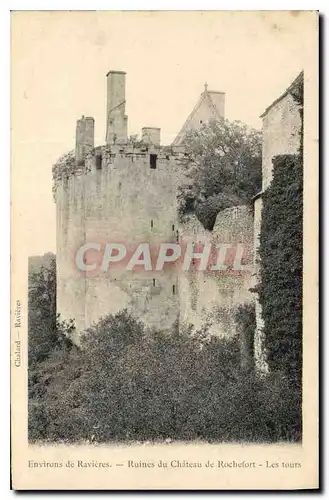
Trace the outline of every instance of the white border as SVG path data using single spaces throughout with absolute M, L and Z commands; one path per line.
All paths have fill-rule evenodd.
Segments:
M 1 498 L 7 499 L 12 497 L 13 493 L 9 491 L 9 378 L 9 299 L 10 295 L 9 270 L 10 241 L 9 236 L 10 206 L 9 174 L 10 154 L 10 71 L 9 63 L 10 31 L 9 10 L 188 10 L 220 10 L 313 10 L 318 9 L 324 16 L 328 16 L 329 10 L 328 2 L 323 0 L 316 2 L 305 1 L 279 0 L 272 2 L 257 1 L 249 2 L 234 0 L 227 2 L 205 0 L 201 1 L 192 0 L 188 2 L 181 0 L 160 0 L 131 1 L 115 0 L 108 2 L 100 0 L 74 2 L 66 0 L 48 1 L 41 0 L 27 1 L 5 1 L 0 2 L 0 35 L 1 67 L 1 118 L 0 122 L 2 143 L 1 154 L 0 210 L 1 218 L 1 228 L 0 261 L 2 265 L 0 284 L 1 298 L 0 302 L 1 312 L 1 331 L 3 338 L 1 345 L 2 358 L 0 365 L 2 371 L 1 376 L 2 390 L 1 407 L 0 472 L 0 484 Z M 323 257 L 325 258 L 328 247 L 329 232 L 328 221 L 328 206 L 326 200 L 328 189 L 329 177 L 326 173 L 329 167 L 325 151 L 326 136 L 323 129 L 322 181 L 325 185 L 323 192 L 323 202 L 324 230 L 323 241 L 324 246 Z M 323 377 L 322 384 L 326 387 L 328 374 L 327 363 L 329 361 L 328 346 L 325 336 L 327 332 L 325 319 L 322 329 L 323 336 L 322 347 L 326 349 L 323 355 Z M 323 445 L 324 473 L 327 467 L 328 434 L 324 433 L 327 439 Z M 323 43 L 323 64 L 328 56 L 328 39 L 324 38 Z M 325 91 L 328 73 L 328 64 L 323 70 L 323 90 Z M 326 107 L 322 114 L 324 122 L 328 116 L 328 106 L 323 98 L 321 105 Z M 328 397 L 322 418 L 325 424 L 328 413 Z M 325 277 L 325 285 L 328 285 L 328 266 L 323 266 Z M 323 19 L 324 34 L 328 24 L 327 20 Z M 35 499 L 41 496 L 33 493 L 28 496 Z M 323 303 L 324 311 L 328 311 L 327 303 Z M 61 494 L 65 499 L 69 494 Z M 283 493 L 282 497 L 290 497 Z M 94 496 L 91 492 L 88 496 Z

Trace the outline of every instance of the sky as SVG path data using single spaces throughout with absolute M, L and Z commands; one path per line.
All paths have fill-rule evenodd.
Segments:
M 208 89 L 226 92 L 226 119 L 239 120 L 255 128 L 261 129 L 261 114 L 288 86 L 310 60 L 309 39 L 315 16 L 300 12 L 175 12 L 17 12 L 12 14 L 11 43 L 11 130 L 12 152 L 12 194 L 13 212 L 17 215 L 15 228 L 23 233 L 21 244 L 28 255 L 40 255 L 48 251 L 56 252 L 56 208 L 52 196 L 52 166 L 62 154 L 74 148 L 76 120 L 83 115 L 95 117 L 95 145 L 105 142 L 106 74 L 109 70 L 126 71 L 126 112 L 128 116 L 128 134 L 139 134 L 143 126 L 161 127 L 161 144 L 169 144 L 173 140 L 204 89 L 204 83 L 208 82 Z

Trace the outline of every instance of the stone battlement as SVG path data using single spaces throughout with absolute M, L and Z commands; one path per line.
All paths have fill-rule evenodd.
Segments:
M 106 145 L 98 146 L 89 150 L 85 155 L 84 159 L 77 162 L 73 152 L 68 154 L 68 158 L 61 163 L 56 164 L 53 170 L 53 175 L 54 181 L 68 180 L 72 176 L 79 175 L 87 175 L 98 170 L 107 170 L 111 168 L 118 168 L 118 164 L 124 169 L 122 160 L 126 159 L 130 161 L 131 166 L 136 166 L 149 162 L 150 168 L 154 170 L 162 169 L 174 161 L 178 165 L 182 165 L 186 163 L 186 158 L 185 148 L 181 146 L 160 146 L 144 144 L 117 144 L 115 145 Z

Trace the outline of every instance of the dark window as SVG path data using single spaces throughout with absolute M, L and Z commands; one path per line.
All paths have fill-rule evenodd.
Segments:
M 178 243 L 179 239 L 179 233 L 177 229 L 176 231 L 176 240 Z
M 153 279 L 153 286 L 155 286 L 155 279 Z
M 172 231 L 176 230 L 175 229 L 174 223 L 172 226 Z
M 102 157 L 101 155 L 97 155 L 96 158 L 96 170 L 101 170 L 102 166 Z
M 155 154 L 150 154 L 150 168 L 152 169 L 156 169 L 157 165 L 157 155 Z
M 175 285 L 174 284 L 172 289 L 173 291 L 173 295 L 175 295 L 176 289 Z
M 153 220 L 151 220 L 151 228 L 153 228 Z

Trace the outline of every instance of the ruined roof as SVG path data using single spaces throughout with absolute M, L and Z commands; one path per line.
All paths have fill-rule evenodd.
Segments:
M 304 75 L 302 70 L 299 74 L 285 91 L 283 94 L 282 94 L 268 106 L 265 110 L 260 116 L 260 118 L 262 118 L 279 102 L 285 97 L 289 94 L 293 93 L 294 91 L 303 81 Z
M 208 97 L 212 102 L 212 103 L 215 107 L 216 110 L 219 114 L 219 110 L 221 102 L 219 99 L 220 96 L 225 94 L 224 92 L 214 91 L 207 91 Z
M 223 116 L 220 110 L 222 106 L 224 92 L 208 90 L 207 88 L 207 84 L 205 84 L 205 89 L 183 125 L 181 129 L 173 142 L 173 146 L 179 143 L 182 137 L 188 129 L 189 123 L 191 122 L 197 111 L 206 101 L 211 111 L 212 116 L 214 119 L 223 117 Z

